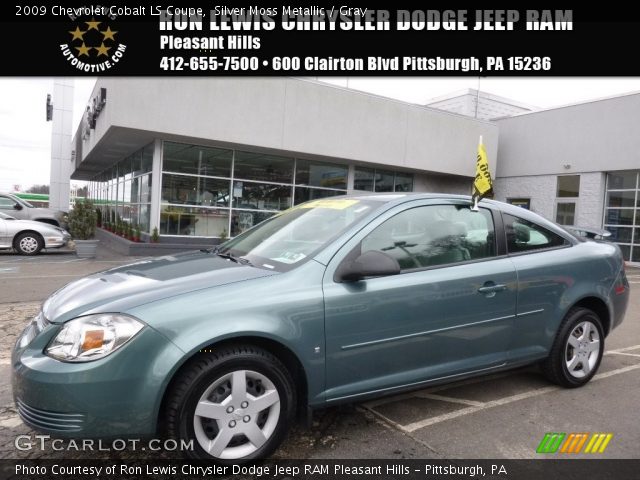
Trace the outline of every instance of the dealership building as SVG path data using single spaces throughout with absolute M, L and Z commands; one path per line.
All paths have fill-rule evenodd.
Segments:
M 496 198 L 526 207 L 562 224 L 609 229 L 629 260 L 640 263 L 640 197 L 638 181 L 640 165 L 640 94 L 632 94 L 544 111 L 496 96 L 464 91 L 459 97 L 439 98 L 427 105 L 416 105 L 303 79 L 278 77 L 237 79 L 211 78 L 100 78 L 96 84 L 86 116 L 71 143 L 72 179 L 90 181 L 90 194 L 102 207 L 104 219 L 117 218 L 140 226 L 145 238 L 157 228 L 162 245 L 211 244 L 219 238 L 234 236 L 278 212 L 308 200 L 356 192 L 420 192 L 469 193 L 475 170 L 477 140 L 482 134 L 495 180 Z

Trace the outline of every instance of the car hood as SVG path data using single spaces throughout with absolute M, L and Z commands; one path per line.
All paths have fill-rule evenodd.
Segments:
M 14 219 L 16 220 L 5 220 L 6 224 L 8 228 L 11 228 L 11 230 L 23 230 L 28 229 L 37 231 L 41 233 L 48 232 L 58 234 L 67 233 L 64 230 L 49 224 L 41 222 L 30 220 Z
M 277 274 L 276 272 L 247 265 L 242 265 L 208 252 L 197 251 L 144 260 L 91 275 L 70 283 L 50 296 L 43 305 L 43 313 L 50 322 L 62 323 L 80 315 L 105 312 L 124 312 L 131 308 L 157 300 L 185 293 Z

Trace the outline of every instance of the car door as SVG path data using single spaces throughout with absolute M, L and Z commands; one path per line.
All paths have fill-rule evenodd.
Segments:
M 433 199 L 401 205 L 384 214 L 344 245 L 329 264 L 323 283 L 325 306 L 327 401 L 336 400 L 445 377 L 455 377 L 468 372 L 494 369 L 505 364 L 512 333 L 516 304 L 516 274 L 512 262 L 504 255 L 497 255 L 494 217 L 500 226 L 500 217 L 484 207 L 478 212 L 471 212 L 468 206 L 451 201 L 436 203 Z M 379 250 L 397 259 L 402 269 L 399 275 L 364 279 L 356 282 L 340 282 L 334 276 L 339 264 L 369 250 Z
M 506 237 L 506 249 L 518 273 L 518 296 L 516 318 L 514 322 L 514 335 L 509 358 L 515 362 L 528 362 L 547 356 L 567 306 L 563 300 L 575 284 L 580 272 L 588 269 L 587 264 L 569 263 L 571 256 L 566 249 L 571 247 L 571 243 L 561 235 L 531 221 L 504 212 L 502 216 Z
M 0 248 L 7 248 L 11 246 L 11 241 L 8 237 L 8 229 L 6 224 L 7 222 L 6 220 L 0 217 Z

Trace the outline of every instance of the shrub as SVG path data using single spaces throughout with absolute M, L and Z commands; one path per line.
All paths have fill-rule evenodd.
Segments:
M 94 238 L 97 219 L 96 209 L 92 201 L 87 199 L 83 200 L 77 200 L 73 209 L 69 214 L 69 230 L 74 239 L 81 240 L 88 240 Z

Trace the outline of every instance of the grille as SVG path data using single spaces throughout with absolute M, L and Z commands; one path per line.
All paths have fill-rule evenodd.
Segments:
M 27 405 L 18 398 L 16 401 L 18 412 L 24 422 L 38 429 L 61 432 L 76 432 L 82 430 L 86 419 L 86 414 L 60 413 L 38 409 Z

